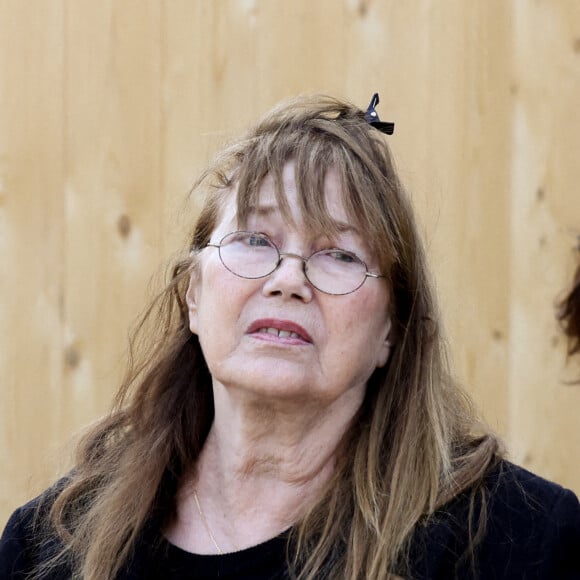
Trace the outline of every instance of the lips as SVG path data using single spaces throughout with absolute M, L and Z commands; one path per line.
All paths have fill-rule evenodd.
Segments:
M 299 325 L 289 320 L 273 319 L 260 319 L 253 322 L 247 329 L 247 334 L 262 334 L 283 339 L 291 339 L 298 340 L 312 344 L 312 339 L 306 330 Z

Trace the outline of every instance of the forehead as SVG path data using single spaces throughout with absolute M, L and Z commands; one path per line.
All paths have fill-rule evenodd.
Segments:
M 327 217 L 336 222 L 350 223 L 350 219 L 344 206 L 342 188 L 336 171 L 331 168 L 325 174 L 322 191 L 300 191 L 300 187 L 296 180 L 294 163 L 290 162 L 284 166 L 281 176 L 281 191 L 277 191 L 276 178 L 270 174 L 265 177 L 261 184 L 257 198 L 248 208 L 248 217 L 264 217 L 280 215 L 287 221 L 304 226 L 312 225 L 306 214 L 305 207 L 318 205 L 323 209 Z M 284 203 L 279 202 L 282 193 Z M 306 201 L 304 197 L 311 198 Z
M 252 223 L 262 220 L 278 220 L 292 227 L 298 227 L 312 233 L 339 233 L 347 229 L 357 230 L 358 223 L 355 216 L 349 215 L 343 200 L 344 194 L 338 173 L 332 168 L 328 169 L 318 187 L 314 187 L 310 184 L 300 183 L 296 178 L 294 162 L 287 162 L 278 175 L 269 174 L 264 177 L 257 188 L 251 193 L 240 191 L 237 184 L 229 191 L 224 202 L 218 226 L 219 230 L 236 227 L 250 227 Z
M 278 172 L 274 170 L 257 179 L 245 181 L 237 176 L 228 188 L 221 190 L 219 208 L 210 235 L 214 240 L 236 230 L 258 230 L 269 227 L 268 220 L 276 220 L 273 225 L 277 228 L 282 226 L 301 231 L 303 236 L 312 237 L 341 238 L 344 234 L 352 241 L 363 246 L 369 260 L 373 257 L 384 272 L 388 272 L 394 260 L 390 238 L 383 225 L 382 207 L 369 201 L 366 189 L 362 191 L 347 179 L 348 169 L 340 167 L 337 171 L 332 165 L 317 178 L 308 179 L 313 175 L 295 170 L 295 164 L 290 161 L 281 166 Z

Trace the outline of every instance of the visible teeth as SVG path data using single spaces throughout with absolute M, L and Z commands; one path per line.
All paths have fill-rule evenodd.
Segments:
M 301 338 L 297 333 L 290 331 L 281 330 L 271 327 L 260 328 L 258 332 L 271 334 L 276 336 L 284 338 L 288 337 L 295 338 Z

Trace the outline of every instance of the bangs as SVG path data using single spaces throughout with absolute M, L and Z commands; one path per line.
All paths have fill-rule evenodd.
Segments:
M 385 221 L 386 203 L 384 199 L 386 191 L 380 186 L 385 180 L 379 171 L 370 171 L 363 152 L 356 151 L 354 156 L 352 143 L 345 144 L 336 133 L 336 122 L 319 118 L 305 126 L 288 131 L 280 130 L 260 137 L 251 143 L 233 177 L 237 187 L 237 216 L 240 227 L 246 227 L 249 215 L 260 203 L 260 188 L 266 176 L 272 178 L 276 201 L 284 220 L 288 225 L 295 226 L 283 182 L 283 171 L 288 162 L 294 162 L 296 195 L 303 224 L 308 232 L 315 234 L 324 232 L 336 237 L 342 231 L 340 225 L 330 213 L 326 203 L 325 182 L 329 170 L 334 170 L 337 174 L 342 203 L 350 222 L 358 231 L 363 241 L 377 258 L 383 273 L 387 274 L 397 256 L 393 242 L 394 232 L 389 230 Z M 381 180 L 377 184 L 377 172 Z

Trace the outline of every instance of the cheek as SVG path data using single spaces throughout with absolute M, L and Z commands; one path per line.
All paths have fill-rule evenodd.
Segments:
M 341 323 L 342 344 L 340 349 L 346 356 L 349 349 L 357 350 L 362 365 L 367 363 L 373 368 L 386 364 L 390 351 L 389 335 L 391 324 L 387 312 L 386 301 L 373 300 L 364 298 L 349 305 L 345 305 L 336 314 Z
M 345 320 L 347 326 L 371 338 L 382 336 L 383 332 L 387 329 L 389 323 L 388 308 L 388 303 L 387 299 L 372 293 L 362 294 L 359 296 L 353 293 L 353 299 L 348 303 L 340 305 L 337 311 L 339 319 Z
M 204 282 L 201 288 L 197 293 L 199 299 L 194 313 L 197 332 L 202 342 L 215 349 L 222 343 L 224 348 L 229 344 L 238 339 L 243 330 L 243 317 L 245 308 L 248 303 L 252 287 L 251 281 L 244 280 L 235 276 L 220 266 L 215 268 L 209 268 L 203 272 Z

